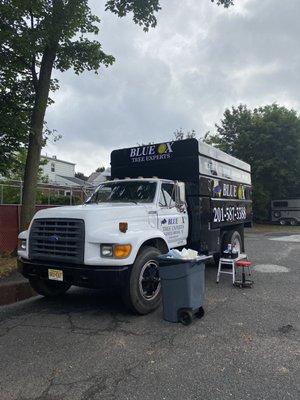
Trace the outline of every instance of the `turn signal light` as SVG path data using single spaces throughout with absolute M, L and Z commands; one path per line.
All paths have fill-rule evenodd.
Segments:
M 114 248 L 114 257 L 117 258 L 126 258 L 130 255 L 132 247 L 130 244 L 125 244 L 127 245 L 115 245 Z

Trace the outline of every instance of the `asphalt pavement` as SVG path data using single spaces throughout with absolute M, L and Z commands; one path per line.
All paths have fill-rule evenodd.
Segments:
M 300 229 L 289 238 L 283 233 L 257 233 L 249 231 L 246 236 L 246 249 L 249 257 L 257 267 L 252 276 L 256 283 L 252 289 L 238 289 L 231 285 L 230 276 L 223 275 L 218 286 L 215 282 L 216 268 L 209 265 L 206 270 L 206 289 L 205 316 L 189 326 L 169 323 L 162 319 L 162 308 L 149 315 L 140 317 L 128 314 L 117 296 L 78 288 L 71 289 L 61 300 L 50 301 L 38 296 L 9 306 L 0 307 L 0 400 L 111 400 L 115 399 L 160 400 L 224 400 L 228 399 L 279 400 L 300 399 L 299 347 L 300 271 Z

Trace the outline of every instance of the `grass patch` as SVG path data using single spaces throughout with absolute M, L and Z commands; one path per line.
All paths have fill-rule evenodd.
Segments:
M 17 271 L 17 258 L 15 257 L 0 257 L 0 279 L 1 279 L 8 276 L 14 272 Z
M 268 225 L 269 224 L 254 224 L 252 228 L 246 228 L 245 231 L 251 233 L 269 232 L 288 233 L 293 233 L 297 234 L 298 232 L 300 235 L 300 225 L 296 226 L 286 225 L 284 226 L 272 224 Z

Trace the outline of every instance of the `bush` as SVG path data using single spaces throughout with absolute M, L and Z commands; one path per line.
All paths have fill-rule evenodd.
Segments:
M 72 196 L 71 203 L 70 202 L 70 196 L 67 196 L 51 192 L 50 193 L 50 200 L 49 198 L 49 194 L 44 192 L 39 191 L 37 195 L 36 205 L 48 205 L 46 204 L 54 205 L 73 205 L 82 204 L 82 202 L 81 197 L 77 196 Z
M 0 189 L 2 192 L 1 194 L 2 202 L 0 203 L 5 204 L 20 204 L 21 200 L 20 195 L 20 187 L 8 186 L 3 185 Z

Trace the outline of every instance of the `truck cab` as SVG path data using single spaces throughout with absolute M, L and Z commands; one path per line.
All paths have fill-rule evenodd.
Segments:
M 35 215 L 28 230 L 21 233 L 19 237 L 23 244 L 18 253 L 23 273 L 37 292 L 47 296 L 56 296 L 64 292 L 72 285 L 100 288 L 115 287 L 121 288 L 124 300 L 131 309 L 140 313 L 146 313 L 159 303 L 160 287 L 157 261 L 156 257 L 161 253 L 166 253 L 169 249 L 186 245 L 187 241 L 189 223 L 184 191 L 184 184 L 170 180 L 138 178 L 138 179 L 118 179 L 100 184 L 90 198 L 82 205 L 41 210 Z
M 157 308 L 160 302 L 160 282 L 157 256 L 173 248 L 181 248 L 186 246 L 204 254 L 211 254 L 217 257 L 230 242 L 240 250 L 244 250 L 243 229 L 251 224 L 252 212 L 250 165 L 194 139 L 156 144 L 112 151 L 111 156 L 112 180 L 100 184 L 83 205 L 43 209 L 36 213 L 28 229 L 19 235 L 21 245 L 18 252 L 21 271 L 38 294 L 51 297 L 61 295 L 73 285 L 91 288 L 111 288 L 120 290 L 125 304 L 133 311 L 139 314 L 145 314 Z

